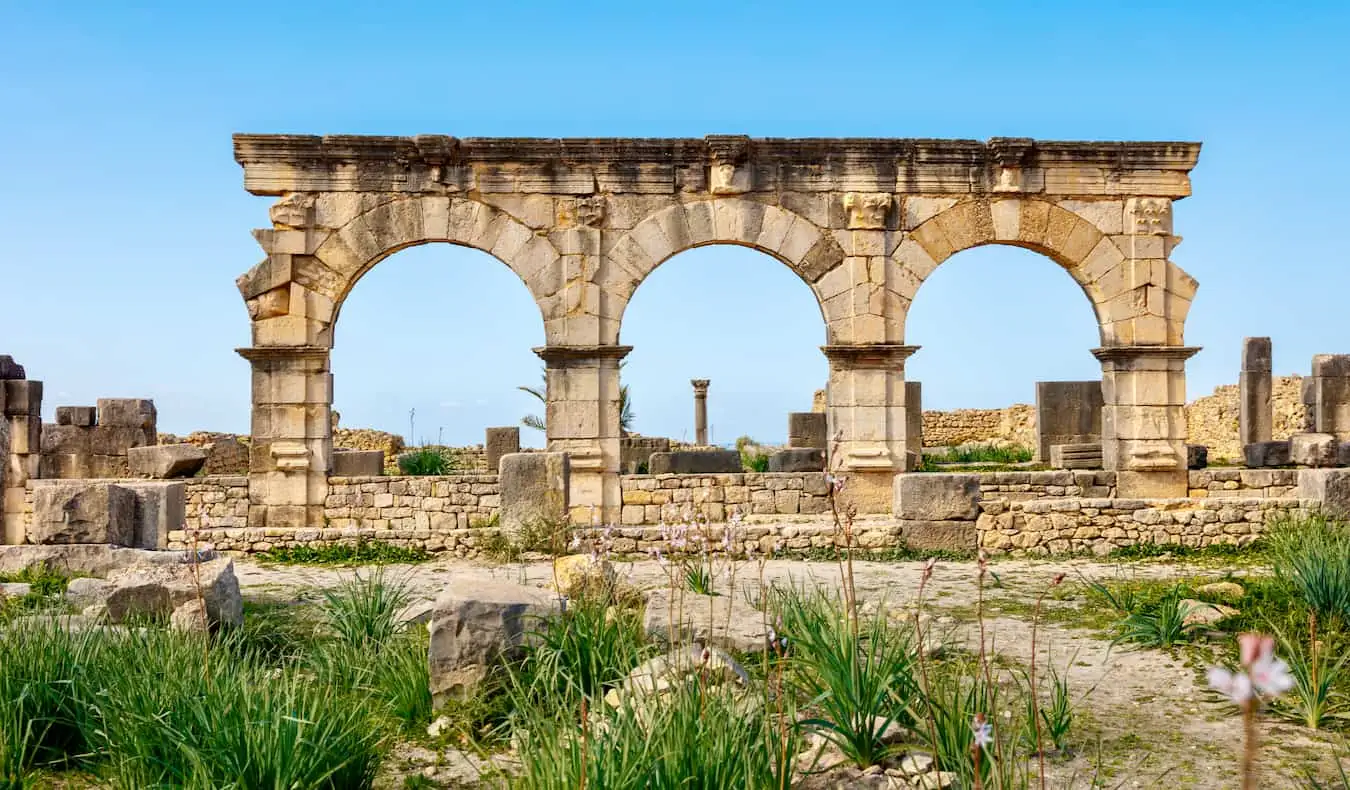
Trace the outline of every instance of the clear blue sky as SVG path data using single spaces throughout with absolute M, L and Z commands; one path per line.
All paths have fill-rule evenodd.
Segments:
M 1350 182 L 1350 3 L 1140 2 L 936 3 L 646 3 L 266 2 L 194 3 L 6 2 L 0 10 L 0 346 L 46 383 L 45 410 L 113 395 L 154 397 L 162 430 L 248 430 L 248 366 L 232 349 L 249 344 L 248 319 L 232 280 L 262 257 L 248 230 L 267 224 L 267 199 L 248 196 L 231 152 L 231 132 L 582 136 L 852 136 L 1198 140 L 1204 143 L 1191 197 L 1176 206 L 1177 263 L 1202 283 L 1188 323 L 1187 342 L 1206 347 L 1188 366 L 1191 397 L 1235 380 L 1242 336 L 1272 335 L 1277 373 L 1306 372 L 1314 352 L 1350 352 L 1350 259 L 1345 250 L 1345 188 Z M 535 406 L 515 385 L 537 383 L 542 325 L 522 284 L 488 255 L 446 245 L 399 252 L 361 281 L 342 311 L 333 361 L 342 422 L 404 432 L 415 408 L 417 439 L 480 442 L 484 426 L 511 423 Z M 787 411 L 809 408 L 812 390 L 824 385 L 823 326 L 809 290 L 781 264 L 752 250 L 717 247 L 677 255 L 642 285 L 628 311 L 622 340 L 635 346 L 626 371 L 642 433 L 681 437 L 692 433 L 690 377 L 710 377 L 714 440 L 784 438 Z M 1036 379 L 1097 377 L 1095 321 L 1086 298 L 1050 260 L 1017 249 L 983 248 L 956 255 L 924 285 L 910 314 L 907 340 L 922 347 L 907 370 L 924 383 L 927 408 L 989 407 L 1031 400 Z

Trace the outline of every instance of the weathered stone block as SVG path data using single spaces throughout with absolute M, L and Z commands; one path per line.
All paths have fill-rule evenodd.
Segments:
M 130 546 L 135 540 L 135 497 L 127 488 L 107 483 L 62 483 L 35 485 L 33 513 L 27 532 L 28 542 L 36 544 L 61 544 L 94 543 Z
M 1101 442 L 1080 444 L 1060 444 L 1052 445 L 1050 449 L 1049 462 L 1054 469 L 1101 469 L 1103 465 L 1103 448 Z
M 1299 433 L 1291 436 L 1289 442 L 1289 459 L 1291 463 L 1301 466 L 1320 468 L 1336 466 L 1338 459 L 1338 443 L 1334 435 L 1322 433 Z
M 1350 469 L 1320 469 L 1316 470 L 1299 470 L 1297 493 L 1299 499 L 1319 503 L 1321 509 L 1328 514 L 1340 518 L 1350 518 Z
M 1243 340 L 1241 370 L 1247 372 L 1270 372 L 1272 368 L 1272 343 L 1270 337 L 1248 337 Z
M 4 415 L 9 416 L 37 416 L 41 414 L 41 406 L 43 391 L 43 383 L 39 381 L 22 379 L 8 379 L 3 381 L 5 393 L 4 399 Z
M 1350 441 L 1341 441 L 1338 446 L 1338 458 L 1337 465 L 1343 467 L 1350 467 Z
M 153 430 L 156 426 L 156 410 L 152 400 L 146 399 L 111 398 L 97 400 L 98 424 L 106 426 L 115 426 Z
M 505 427 L 490 427 L 485 430 L 485 453 L 487 468 L 490 473 L 498 471 L 500 460 L 503 456 L 520 452 L 520 429 L 515 425 Z
M 153 446 L 158 438 L 153 433 L 149 433 L 144 429 L 118 425 L 100 424 L 92 428 L 85 429 L 89 435 L 90 452 L 95 455 L 116 456 L 125 456 L 130 448 Z
M 824 449 L 828 447 L 827 423 L 827 415 L 822 412 L 793 412 L 788 414 L 788 448 L 815 448 Z
M 503 529 L 514 531 L 543 524 L 561 525 L 567 515 L 569 505 L 570 463 L 567 453 L 518 453 L 505 455 L 500 462 L 500 482 L 501 496 L 500 523 Z
M 652 454 L 649 461 L 650 473 L 654 475 L 663 474 L 708 474 L 735 473 L 743 470 L 739 453 L 734 450 L 683 450 Z
M 169 532 L 183 529 L 185 524 L 186 486 L 181 482 L 121 482 L 119 486 L 130 491 L 135 496 L 133 548 L 160 550 L 167 548 Z
M 166 479 L 193 476 L 206 464 L 207 454 L 202 448 L 189 444 L 172 444 L 141 447 L 129 447 L 126 452 L 129 471 L 133 476 Z
M 1087 444 L 1101 441 L 1103 396 L 1101 381 L 1036 382 L 1037 461 L 1048 461 L 1051 447 L 1057 444 Z
M 1208 446 L 1187 444 L 1187 468 L 1191 470 L 1203 469 L 1208 466 Z
M 96 407 L 88 406 L 62 406 L 56 408 L 56 425 L 68 426 L 90 427 L 96 424 Z
M 43 454 L 60 453 L 77 453 L 88 454 L 90 450 L 90 431 L 85 428 L 67 424 L 57 424 L 47 423 L 42 426 L 41 446 Z
M 907 520 L 900 520 L 900 534 L 904 545 L 911 549 L 940 551 L 973 551 L 977 548 L 978 536 L 977 522 L 973 520 Z
M 505 581 L 478 577 L 451 580 L 436 599 L 429 621 L 430 641 L 428 655 L 431 691 L 438 705 L 453 696 L 468 696 L 478 687 L 494 664 L 518 650 L 538 625 L 538 619 L 556 613 L 559 608 L 558 595 L 545 590 Z M 507 455 L 502 468 L 507 468 L 507 460 L 517 456 Z
M 934 521 L 956 519 L 974 520 L 979 514 L 980 476 L 971 474 L 904 473 L 894 477 L 894 515 L 901 520 Z
M 620 469 L 622 474 L 649 473 L 650 457 L 655 452 L 670 452 L 670 439 L 661 437 L 625 436 L 620 438 Z
M 791 448 L 776 452 L 770 456 L 768 464 L 768 472 L 823 472 L 825 468 L 825 450 L 818 448 Z
M 0 381 L 20 379 L 26 379 L 26 372 L 23 366 L 19 364 L 9 355 L 0 355 Z
M 334 450 L 332 454 L 332 466 L 331 475 L 338 477 L 353 477 L 378 476 L 384 474 L 384 459 L 385 455 L 383 450 Z
M 1290 441 L 1271 441 L 1251 443 L 1244 446 L 1244 458 L 1247 468 L 1258 468 L 1284 466 L 1290 464 Z
M 113 585 L 106 599 L 109 622 L 120 623 L 141 618 L 149 618 L 167 621 L 178 607 L 199 599 L 204 602 L 209 624 L 241 625 L 243 621 L 242 598 L 232 559 L 222 558 L 195 563 L 140 565 L 110 572 L 107 579 Z

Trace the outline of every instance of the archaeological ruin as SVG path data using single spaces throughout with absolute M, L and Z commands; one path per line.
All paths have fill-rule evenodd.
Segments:
M 782 541 L 790 550 L 830 544 L 830 477 L 846 480 L 837 503 L 859 514 L 860 545 L 1046 552 L 1101 550 L 1134 542 L 1205 544 L 1251 540 L 1272 513 L 1350 503 L 1350 356 L 1318 355 L 1305 379 L 1272 378 L 1270 339 L 1249 337 L 1242 346 L 1237 387 L 1187 405 L 1185 323 L 1198 283 L 1174 264 L 1173 202 L 1190 196 L 1198 143 L 867 139 L 459 139 L 448 137 L 236 135 L 233 148 L 249 193 L 273 197 L 269 226 L 253 232 L 266 257 L 236 280 L 251 319 L 252 345 L 237 351 L 252 365 L 251 436 L 204 435 L 184 441 L 155 434 L 155 405 L 145 400 L 103 399 L 94 407 L 59 407 L 54 425 L 41 423 L 42 383 L 1 357 L 4 543 L 93 543 L 182 548 L 200 542 L 237 551 L 368 538 L 473 556 L 485 531 L 536 518 L 570 518 L 577 527 L 614 525 L 620 550 L 645 551 L 659 544 L 661 523 L 749 517 L 745 541 Z M 402 249 L 435 241 L 486 251 L 519 275 L 537 304 L 546 342 L 534 350 L 546 365 L 546 450 L 522 453 L 518 428 L 488 428 L 482 448 L 461 451 L 455 474 L 404 475 L 396 464 L 402 441 L 379 446 L 345 441 L 335 418 L 330 357 L 343 302 L 367 271 Z M 792 270 L 814 294 L 829 377 L 817 408 L 786 415 L 788 442 L 751 471 L 737 450 L 707 446 L 708 379 L 692 379 L 695 444 L 628 434 L 619 427 L 624 308 L 652 270 L 681 251 L 716 243 L 762 250 Z M 924 280 L 952 254 L 990 243 L 1026 247 L 1055 261 L 1082 289 L 1098 320 L 1101 380 L 1036 383 L 1035 404 L 988 411 L 923 412 L 920 382 L 906 380 L 905 364 L 923 342 L 905 333 L 906 315 Z M 929 449 L 992 440 L 1028 448 L 1030 460 L 996 470 L 934 462 Z

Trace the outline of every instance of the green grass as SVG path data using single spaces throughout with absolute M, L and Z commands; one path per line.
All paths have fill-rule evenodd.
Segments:
M 1032 449 L 1016 445 L 1012 446 L 971 445 L 951 448 L 942 453 L 923 454 L 924 465 L 955 464 L 1000 464 L 1004 465 L 1028 463 L 1034 460 L 1035 454 Z
M 407 564 L 426 562 L 433 559 L 433 555 L 422 548 L 400 546 L 385 542 L 361 539 L 355 542 L 346 542 L 321 545 L 310 544 L 276 548 L 256 555 L 260 561 L 281 564 L 328 565 Z
M 420 476 L 436 476 L 452 474 L 458 467 L 458 459 L 444 447 L 426 446 L 413 449 L 399 455 L 397 461 L 400 472 L 405 475 Z

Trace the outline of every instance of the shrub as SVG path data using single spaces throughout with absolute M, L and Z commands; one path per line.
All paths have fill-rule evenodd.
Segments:
M 1274 523 L 1268 535 L 1274 575 L 1290 583 L 1300 596 L 1325 622 L 1343 624 L 1350 620 L 1350 526 L 1315 514 L 1301 518 L 1285 518 Z
M 1343 640 L 1332 634 L 1321 635 L 1310 625 L 1307 645 L 1300 639 L 1289 636 L 1287 631 L 1278 627 L 1272 628 L 1279 642 L 1281 656 L 1287 660 L 1294 683 L 1290 694 L 1278 700 L 1274 708 L 1279 713 L 1311 729 L 1320 729 L 1333 720 L 1344 720 L 1347 704 L 1343 693 L 1339 687 L 1343 672 L 1350 655 Z
M 1188 640 L 1190 634 L 1198 628 L 1198 624 L 1186 624 L 1185 619 L 1192 609 L 1182 605 L 1185 589 L 1182 585 L 1175 585 L 1155 601 L 1138 603 L 1116 626 L 1115 643 L 1126 642 L 1148 647 L 1171 648 Z
M 397 461 L 400 471 L 406 475 L 424 476 L 433 475 L 448 475 L 457 468 L 457 459 L 444 448 L 431 446 L 424 446 L 399 455 Z
M 403 628 L 398 616 L 411 598 L 402 584 L 389 584 L 385 582 L 383 571 L 378 569 L 367 575 L 357 573 L 334 590 L 325 591 L 324 619 L 329 629 L 346 644 L 356 648 L 384 644 Z
M 399 546 L 388 542 L 359 539 L 354 543 L 348 542 L 323 545 L 301 545 L 275 548 L 257 556 L 261 561 L 282 564 L 305 564 L 332 565 L 418 563 L 432 559 L 432 555 L 422 548 Z
M 513 679 L 518 695 L 531 701 L 571 710 L 585 697 L 603 694 L 605 687 L 621 680 L 652 651 L 644 643 L 641 623 L 636 612 L 615 606 L 613 598 L 608 594 L 581 595 L 571 599 L 561 616 L 540 619 L 533 631 L 538 641 L 529 648 Z

